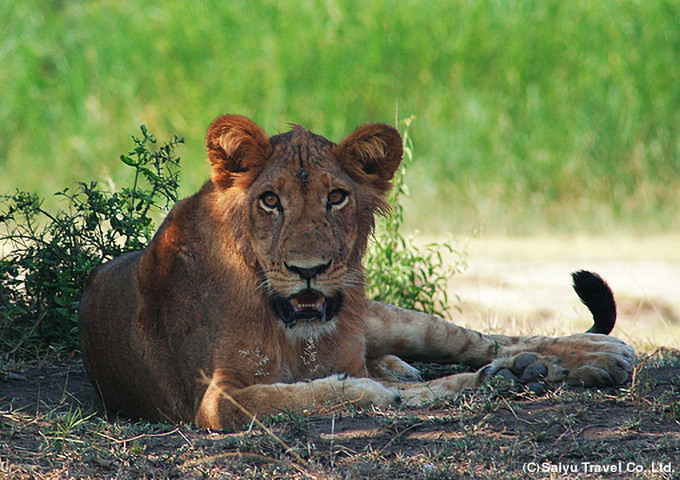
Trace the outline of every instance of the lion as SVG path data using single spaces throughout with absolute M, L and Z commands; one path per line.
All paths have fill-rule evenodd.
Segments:
M 586 272 L 575 273 L 575 288 L 595 317 L 593 331 L 564 337 L 484 335 L 441 318 L 366 299 L 362 261 L 374 227 L 374 215 L 389 211 L 386 194 L 403 155 L 402 139 L 396 128 L 378 123 L 361 126 L 336 144 L 297 125 L 288 132 L 270 137 L 252 121 L 239 115 L 217 117 L 207 130 L 206 145 L 212 173 L 199 192 L 175 204 L 146 249 L 127 254 L 101 265 L 90 277 L 82 297 L 79 313 L 83 359 L 89 376 L 107 408 L 130 418 L 188 424 L 211 429 L 240 428 L 253 417 L 287 411 L 311 411 L 351 404 L 358 408 L 422 405 L 459 394 L 463 389 L 480 387 L 488 377 L 501 374 L 523 383 L 567 381 L 576 385 L 599 387 L 623 384 L 630 378 L 635 358 L 634 349 L 609 335 L 616 315 L 612 292 L 600 278 Z M 410 361 L 466 364 L 476 370 L 423 383 Z

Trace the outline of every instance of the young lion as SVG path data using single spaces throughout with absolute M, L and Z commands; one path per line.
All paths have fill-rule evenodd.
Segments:
M 632 348 L 606 334 L 586 333 L 559 338 L 483 335 L 436 317 L 366 299 L 361 262 L 374 224 L 374 215 L 389 209 L 384 197 L 402 157 L 402 141 L 396 129 L 379 123 L 361 126 L 337 145 L 300 127 L 270 138 L 251 120 L 230 114 L 216 119 L 208 129 L 206 143 L 212 170 L 210 180 L 194 195 L 176 204 L 146 249 L 122 256 L 99 267 L 89 281 L 79 308 L 83 355 L 89 376 L 108 407 L 127 416 L 155 421 L 188 422 L 215 429 L 239 426 L 249 419 L 243 409 L 255 415 L 341 403 L 382 407 L 397 403 L 417 405 L 480 385 L 487 376 L 502 372 L 526 382 L 544 379 L 588 386 L 617 385 L 629 379 L 635 358 Z M 610 289 L 598 278 L 581 271 L 575 283 L 595 314 L 596 332 L 609 333 L 616 315 Z M 466 364 L 480 369 L 476 372 L 445 377 L 425 384 L 417 382 L 419 373 L 403 360 Z

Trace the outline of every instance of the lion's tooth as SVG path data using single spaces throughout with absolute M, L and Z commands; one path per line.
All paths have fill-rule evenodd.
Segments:
M 298 311 L 308 309 L 313 309 L 318 311 L 322 310 L 325 302 L 324 298 L 320 296 L 316 296 L 315 298 L 304 298 L 301 301 L 300 298 L 292 298 L 290 301 L 293 308 Z

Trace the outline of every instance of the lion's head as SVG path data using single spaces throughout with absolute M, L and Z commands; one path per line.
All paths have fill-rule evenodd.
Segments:
M 401 138 L 396 129 L 382 124 L 371 124 L 360 127 L 337 145 L 298 126 L 287 132 L 270 138 L 253 122 L 243 117 L 228 115 L 217 118 L 208 129 L 206 143 L 212 168 L 211 179 L 223 209 L 218 213 L 225 218 L 238 218 L 243 226 L 236 231 L 240 251 L 257 272 L 261 288 L 275 314 L 295 337 L 318 335 L 332 328 L 334 318 L 343 307 L 348 295 L 363 297 L 363 277 L 361 263 L 374 223 L 374 213 L 386 211 L 385 194 L 403 153 Z M 226 225 L 233 230 L 236 225 Z

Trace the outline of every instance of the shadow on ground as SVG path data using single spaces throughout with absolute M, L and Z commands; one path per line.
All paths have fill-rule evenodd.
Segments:
M 500 385 L 461 395 L 457 399 L 421 409 L 355 412 L 342 409 L 312 415 L 290 411 L 264 420 L 271 431 L 251 427 L 239 432 L 213 432 L 186 426 L 159 425 L 130 421 L 105 414 L 78 358 L 64 362 L 2 366 L 0 377 L 0 478 L 259 478 L 266 476 L 293 478 L 499 478 L 546 478 L 568 468 L 568 478 L 677 478 L 680 471 L 677 454 L 680 444 L 680 351 L 662 349 L 641 359 L 631 384 L 619 389 L 593 390 L 558 386 L 542 397 L 512 392 Z

